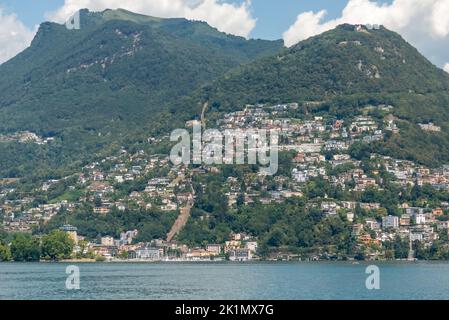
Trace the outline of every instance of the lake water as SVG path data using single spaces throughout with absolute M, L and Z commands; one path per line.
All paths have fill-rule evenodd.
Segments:
M 300 299 L 449 299 L 449 263 L 428 263 L 424 262 L 412 263 L 375 263 L 380 269 L 380 290 L 367 290 L 365 283 L 368 276 L 365 271 L 369 264 L 333 263 L 315 263 L 265 263 L 233 264 L 229 263 L 215 264 L 210 263 L 132 264 L 107 263 L 101 264 L 76 264 L 80 271 L 80 290 L 66 290 L 66 268 L 69 264 L 40 264 L 0 263 L 0 299 L 171 299 L 193 299 L 197 300 L 218 299 L 232 300 L 237 299 L 265 300 Z

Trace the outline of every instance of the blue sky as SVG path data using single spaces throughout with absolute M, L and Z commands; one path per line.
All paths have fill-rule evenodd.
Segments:
M 254 15 L 259 21 L 251 35 L 256 38 L 269 39 L 273 40 L 282 38 L 282 34 L 294 23 L 299 13 L 307 11 L 316 11 L 324 9 L 328 11 L 328 18 L 336 18 L 341 12 L 347 3 L 346 0 L 276 0 L 254 0 L 252 4 Z
M 4 9 L 6 14 L 15 13 L 21 21 L 29 27 L 33 29 L 35 25 L 39 24 L 45 20 L 45 12 L 52 11 L 63 5 L 64 1 L 62 0 L 0 0 L 0 6 Z

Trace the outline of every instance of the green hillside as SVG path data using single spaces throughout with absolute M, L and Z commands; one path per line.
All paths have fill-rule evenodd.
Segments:
M 51 148 L 0 143 L 0 153 L 18 156 L 10 159 L 8 155 L 0 166 L 0 176 L 20 176 L 38 167 L 43 169 L 64 166 L 75 160 L 80 160 L 111 147 L 117 147 L 129 140 L 143 138 L 172 122 L 164 113 L 168 104 L 190 93 L 202 85 L 217 78 L 230 69 L 257 57 L 278 51 L 283 47 L 281 42 L 245 39 L 223 34 L 201 22 L 191 22 L 184 19 L 160 19 L 138 15 L 122 10 L 93 13 L 81 10 L 81 30 L 68 30 L 65 26 L 53 23 L 43 23 L 30 47 L 16 57 L 0 66 L 0 134 L 27 130 L 44 137 L 53 135 L 56 139 Z
M 425 94 L 449 89 L 449 75 L 442 70 L 433 65 L 414 48 L 395 33 L 383 28 L 379 30 L 366 30 L 357 33 L 352 25 L 341 25 L 335 29 L 301 42 L 295 46 L 276 55 L 262 59 L 227 74 L 204 91 L 206 97 L 212 100 L 216 100 L 225 107 L 237 102 L 270 102 L 294 100 L 318 100 L 339 95 L 409 92 Z M 232 96 L 227 94 L 233 92 Z
M 239 109 L 243 104 L 267 103 L 308 102 L 319 102 L 321 107 L 306 111 L 319 112 L 330 112 L 341 118 L 347 117 L 359 113 L 364 106 L 371 104 L 390 104 L 395 106 L 394 115 L 403 120 L 399 123 L 403 128 L 401 134 L 393 137 L 378 149 L 374 150 L 431 165 L 436 165 L 449 162 L 449 75 L 432 64 L 400 36 L 382 27 L 378 30 L 369 30 L 364 27 L 357 31 L 354 25 L 341 25 L 335 29 L 309 39 L 279 53 L 233 70 L 207 87 L 197 91 L 195 95 L 182 101 L 177 107 L 192 106 L 198 114 L 198 102 L 209 102 L 209 118 L 214 120 L 214 114 Z M 428 134 L 419 129 L 418 123 L 431 121 L 444 128 L 441 133 Z

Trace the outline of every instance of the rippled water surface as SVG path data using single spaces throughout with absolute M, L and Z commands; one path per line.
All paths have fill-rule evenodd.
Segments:
M 449 263 L 421 263 L 377 263 L 380 270 L 380 290 L 367 290 L 365 284 L 368 275 L 364 273 L 368 264 L 334 263 L 262 263 L 240 264 L 185 263 L 163 264 L 120 264 L 116 263 L 94 264 L 77 264 L 80 271 L 80 290 L 66 290 L 66 268 L 69 264 L 38 264 L 0 263 L 0 299 L 183 299 L 269 299 L 273 300 L 286 299 L 449 299 Z

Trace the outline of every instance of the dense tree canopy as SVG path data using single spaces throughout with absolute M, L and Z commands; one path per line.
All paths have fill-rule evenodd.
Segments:
M 41 255 L 43 259 L 47 260 L 56 261 L 70 258 L 72 254 L 74 246 L 74 241 L 69 237 L 67 233 L 61 231 L 55 230 L 42 238 Z

